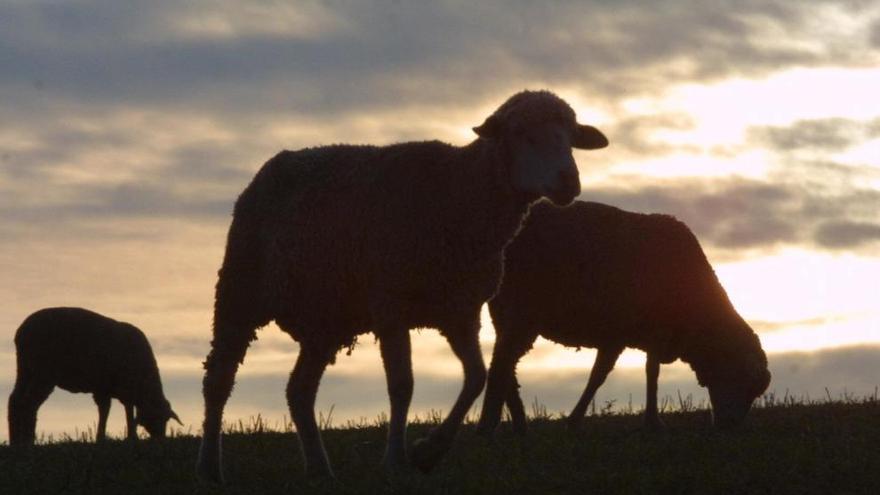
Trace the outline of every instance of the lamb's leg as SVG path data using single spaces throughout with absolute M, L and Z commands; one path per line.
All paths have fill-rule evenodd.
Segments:
M 512 337 L 507 334 L 499 335 L 493 350 L 493 355 L 489 371 L 480 419 L 477 428 L 478 433 L 488 436 L 492 434 L 500 421 L 503 403 L 508 395 L 511 385 L 516 383 L 515 374 L 515 369 L 518 362 L 531 346 L 538 335 L 530 332 L 516 332 L 517 337 Z
M 388 328 L 379 332 L 380 349 L 386 376 L 387 386 L 390 401 L 391 411 L 384 462 L 385 466 L 390 469 L 398 469 L 406 465 L 406 436 L 407 416 L 413 393 L 413 375 L 411 359 L 411 346 L 409 328 Z
M 310 346 L 302 345 L 296 363 L 287 386 L 287 399 L 292 418 L 296 428 L 305 462 L 305 468 L 307 476 L 315 478 L 330 478 L 334 476 L 326 453 L 315 417 L 314 411 L 315 403 L 320 381 L 326 367 L 332 359 L 335 352 Z
M 125 410 L 126 422 L 126 436 L 127 440 L 132 441 L 137 440 L 137 426 L 134 415 L 134 406 L 125 402 L 123 405 Z
M 486 376 L 486 371 L 479 345 L 479 320 L 476 318 L 467 325 L 453 329 L 445 335 L 455 354 L 462 363 L 464 374 L 464 380 L 462 389 L 455 403 L 446 419 L 426 437 L 419 440 L 413 444 L 410 457 L 415 466 L 424 471 L 430 470 L 443 456 L 447 452 L 458 429 L 470 408 L 484 387 Z
M 203 435 L 197 462 L 197 475 L 204 481 L 222 483 L 221 456 L 221 431 L 223 410 L 233 388 L 235 377 L 239 364 L 243 361 L 246 350 L 255 333 L 256 326 L 246 326 L 225 330 L 215 322 L 215 332 L 211 350 L 204 364 L 206 372 L 203 381 L 203 393 L 205 404 L 205 416 L 203 426 Z
M 106 432 L 106 426 L 110 408 L 111 406 L 111 396 L 95 393 L 97 394 L 93 394 L 93 399 L 97 406 L 99 415 L 96 434 L 96 441 L 101 442 L 105 440 Z
M 15 446 L 26 446 L 34 443 L 38 409 L 49 396 L 54 388 L 54 384 L 31 377 L 24 377 L 19 374 L 8 404 L 8 413 L 10 445 Z
M 645 421 L 646 427 L 650 430 L 658 430 L 664 428 L 664 424 L 659 417 L 657 400 L 660 363 L 656 356 L 648 352 L 646 364 L 646 372 L 647 390 L 645 412 Z
M 623 347 L 618 348 L 599 348 L 597 354 L 594 364 L 589 377 L 587 385 L 582 395 L 570 414 L 567 420 L 567 427 L 574 430 L 579 429 L 581 425 L 588 406 L 593 399 L 598 388 L 602 385 L 613 368 L 618 358 L 623 351 Z
M 525 435 L 527 431 L 527 421 L 524 406 L 519 391 L 520 387 L 515 372 L 505 400 L 505 401 L 511 416 L 512 429 L 516 434 Z

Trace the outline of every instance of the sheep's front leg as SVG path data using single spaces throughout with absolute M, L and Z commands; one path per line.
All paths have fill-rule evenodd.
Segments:
M 479 345 L 479 320 L 476 318 L 467 324 L 453 329 L 445 335 L 453 351 L 462 363 L 464 374 L 464 380 L 462 389 L 455 403 L 446 419 L 426 437 L 419 440 L 412 445 L 411 458 L 414 465 L 425 472 L 431 470 L 448 450 L 457 431 L 468 411 L 484 387 L 486 376 L 486 371 Z
M 137 440 L 137 426 L 134 413 L 134 406 L 127 403 L 123 403 L 125 411 L 126 421 L 126 436 L 127 440 L 132 441 Z
M 292 418 L 296 427 L 305 463 L 306 474 L 310 477 L 333 477 L 333 473 L 324 447 L 314 413 L 314 408 L 320 380 L 334 353 L 325 349 L 315 348 L 306 345 L 302 345 L 294 368 L 287 386 L 287 398 Z
M 645 423 L 647 428 L 651 430 L 656 430 L 663 429 L 665 426 L 659 417 L 657 400 L 660 363 L 656 356 L 648 352 L 646 364 L 646 372 L 647 390 L 645 412 Z
M 254 333 L 254 327 L 225 327 L 223 323 L 216 323 L 219 317 L 215 316 L 215 332 L 211 350 L 204 364 L 205 372 L 203 380 L 203 394 L 205 406 L 205 415 L 203 425 L 203 435 L 197 462 L 197 474 L 201 480 L 222 483 L 221 434 L 223 410 L 233 388 L 239 363 L 243 361 L 248 345 Z
M 111 405 L 111 398 L 109 395 L 97 394 L 93 394 L 93 399 L 97 406 L 99 415 L 96 436 L 96 441 L 101 442 L 105 440 L 107 419 Z
M 409 329 L 401 327 L 382 329 L 378 334 L 381 354 L 385 371 L 391 411 L 384 462 L 386 467 L 393 470 L 398 469 L 406 465 L 406 436 L 407 416 L 413 393 L 413 375 L 411 359 L 411 346 Z
M 589 377 L 587 385 L 582 395 L 570 414 L 567 420 L 567 425 L 569 429 L 579 429 L 581 425 L 588 406 L 593 399 L 598 388 L 602 385 L 613 368 L 624 347 L 617 348 L 599 348 L 597 354 L 594 364 Z
M 531 346 L 537 337 L 536 333 L 522 331 L 498 335 L 489 371 L 480 419 L 477 428 L 477 432 L 482 435 L 489 436 L 493 433 L 500 421 L 502 407 L 505 400 L 510 394 L 511 386 L 515 386 L 514 394 L 519 401 L 518 386 L 515 376 L 515 369 L 518 362 Z M 524 411 L 521 411 L 523 415 L 520 422 L 522 427 L 521 432 L 525 431 Z M 515 417 L 515 411 L 511 410 L 511 415 L 517 422 L 520 418 Z M 522 335 L 518 339 L 509 335 Z
M 38 409 L 49 396 L 54 388 L 54 384 L 19 375 L 9 399 L 8 405 L 9 437 L 10 446 L 25 446 L 34 444 L 37 415 Z

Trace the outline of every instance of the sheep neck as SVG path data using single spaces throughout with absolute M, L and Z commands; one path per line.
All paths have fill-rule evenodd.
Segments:
M 461 262 L 479 262 L 497 257 L 505 246 L 515 235 L 520 227 L 532 201 L 529 197 L 514 190 L 510 183 L 506 155 L 503 148 L 479 139 L 460 149 L 454 169 L 456 177 L 450 182 L 447 209 L 450 221 L 444 236 L 451 255 Z

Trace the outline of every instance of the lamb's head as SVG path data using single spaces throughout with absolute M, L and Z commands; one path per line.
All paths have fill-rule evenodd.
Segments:
M 511 97 L 479 126 L 473 129 L 481 138 L 500 145 L 508 165 L 507 173 L 513 188 L 533 199 L 546 197 L 558 205 L 567 205 L 581 192 L 578 170 L 572 154 L 572 148 L 587 149 L 598 149 L 608 145 L 608 139 L 595 127 L 580 124 L 576 121 L 575 113 L 565 101 L 548 91 L 523 91 Z
M 144 427 L 152 438 L 165 438 L 166 425 L 169 420 L 173 419 L 182 425 L 182 423 L 175 412 L 173 411 L 169 402 L 165 398 L 152 403 L 140 406 L 136 408 L 136 423 Z
M 716 358 L 695 369 L 700 384 L 708 388 L 712 409 L 713 423 L 719 428 L 724 429 L 737 426 L 744 420 L 753 403 L 768 387 L 771 379 L 766 356 L 756 335 L 748 328 L 748 334 L 739 334 L 733 342 L 722 342 L 718 353 L 713 353 Z

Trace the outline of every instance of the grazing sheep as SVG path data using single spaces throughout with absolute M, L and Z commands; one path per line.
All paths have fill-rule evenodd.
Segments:
M 691 365 L 701 385 L 708 388 L 716 425 L 724 427 L 741 422 L 754 400 L 767 388 L 770 380 L 766 357 L 754 332 L 734 309 L 694 235 L 683 223 L 668 215 L 632 213 L 599 203 L 577 202 L 564 210 L 543 204 L 534 206 L 522 230 L 505 250 L 505 275 L 500 290 L 489 305 L 497 336 L 478 430 L 487 435 L 493 431 L 500 418 L 502 404 L 506 399 L 516 431 L 525 431 L 525 419 L 515 374 L 516 364 L 539 336 L 567 346 L 599 349 L 586 389 L 567 420 L 574 429 L 581 423 L 587 407 L 625 347 L 639 348 L 647 353 L 647 394 L 645 418 L 649 427 L 661 427 L 657 409 L 657 383 L 660 364 L 680 359 Z
M 45 308 L 28 316 L 18 329 L 14 338 L 17 354 L 17 373 L 15 385 L 8 402 L 9 439 L 11 445 L 28 445 L 34 443 L 37 411 L 56 386 L 71 392 L 92 393 L 99 410 L 99 418 L 96 436 L 98 442 L 105 438 L 106 423 L 112 398 L 118 399 L 125 407 L 128 439 L 136 439 L 136 424 L 142 425 L 152 437 L 164 437 L 166 423 L 170 418 L 180 422 L 163 393 L 159 372 L 151 347 L 143 333 L 132 325 L 114 320 L 83 308 Z
M 314 417 L 314 402 L 322 374 L 340 349 L 353 346 L 358 335 L 372 330 L 378 339 L 390 396 L 391 414 L 384 463 L 392 469 L 406 464 L 405 426 L 413 388 L 409 329 L 420 327 L 438 328 L 464 366 L 464 385 L 445 422 L 412 447 L 412 462 L 421 469 L 430 469 L 448 448 L 466 412 L 484 387 L 485 371 L 478 340 L 480 306 L 494 294 L 501 279 L 503 247 L 516 232 L 531 203 L 544 196 L 561 205 L 571 202 L 581 189 L 571 147 L 591 149 L 607 146 L 607 139 L 595 128 L 576 123 L 574 111 L 552 92 L 523 92 L 514 95 L 474 131 L 480 137 L 462 148 L 436 141 L 379 146 L 334 145 L 279 153 L 262 167 L 237 201 L 216 292 L 212 348 L 206 360 L 204 381 L 205 419 L 197 472 L 203 479 L 221 481 L 221 425 L 223 409 L 233 387 L 235 374 L 257 329 L 273 320 L 301 346 L 287 389 L 287 397 L 309 476 L 333 476 Z

